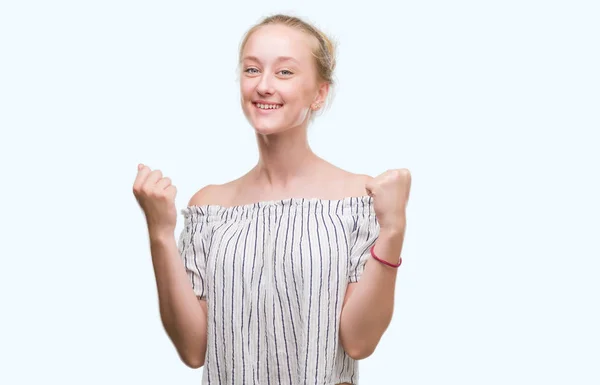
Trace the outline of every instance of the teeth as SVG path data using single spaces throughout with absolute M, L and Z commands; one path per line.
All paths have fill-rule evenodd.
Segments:
M 257 107 L 261 108 L 262 109 L 277 109 L 281 107 L 281 105 L 276 105 L 264 104 L 256 103 Z

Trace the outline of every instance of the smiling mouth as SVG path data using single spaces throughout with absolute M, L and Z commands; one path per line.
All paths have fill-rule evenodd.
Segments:
M 254 106 L 261 110 L 275 110 L 280 108 L 284 105 L 280 104 L 267 104 L 257 103 L 253 103 Z

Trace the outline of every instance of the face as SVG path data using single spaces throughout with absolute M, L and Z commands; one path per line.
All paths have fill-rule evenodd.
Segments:
M 278 133 L 307 123 L 311 109 L 317 102 L 323 102 L 329 86 L 318 81 L 315 59 L 312 53 L 317 39 L 303 32 L 283 25 L 267 25 L 256 30 L 248 39 L 242 53 L 240 83 L 242 108 L 247 119 L 257 132 L 264 134 Z

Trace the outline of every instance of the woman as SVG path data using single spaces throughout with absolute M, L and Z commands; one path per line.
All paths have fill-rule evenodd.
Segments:
M 260 156 L 257 165 L 240 178 L 222 185 L 208 185 L 196 193 L 183 211 L 185 225 L 177 244 L 174 234 L 176 223 L 175 186 L 159 171 L 140 164 L 133 190 L 146 216 L 158 290 L 161 319 L 182 360 L 192 368 L 204 367 L 203 384 L 356 384 L 358 377 L 357 361 L 370 355 L 390 322 L 393 310 L 396 269 L 399 265 L 406 221 L 405 214 L 411 179 L 407 169 L 389 170 L 376 178 L 351 173 L 334 166 L 312 152 L 307 140 L 307 128 L 315 113 L 322 108 L 330 92 L 335 61 L 333 46 L 328 38 L 314 27 L 295 17 L 278 15 L 267 18 L 249 30 L 240 47 L 240 82 L 242 110 L 256 133 Z

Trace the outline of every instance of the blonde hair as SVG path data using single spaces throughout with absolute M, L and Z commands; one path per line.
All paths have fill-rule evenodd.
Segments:
M 333 78 L 336 65 L 335 50 L 335 44 L 330 38 L 317 28 L 311 24 L 297 17 L 283 14 L 278 14 L 266 17 L 261 21 L 249 29 L 245 34 L 239 48 L 239 63 L 241 63 L 243 50 L 248 40 L 253 33 L 261 27 L 267 25 L 283 25 L 300 30 L 316 38 L 318 42 L 318 47 L 312 52 L 315 59 L 318 77 L 322 81 L 330 84 L 330 91 L 328 97 L 332 94 L 331 89 L 335 82 Z

